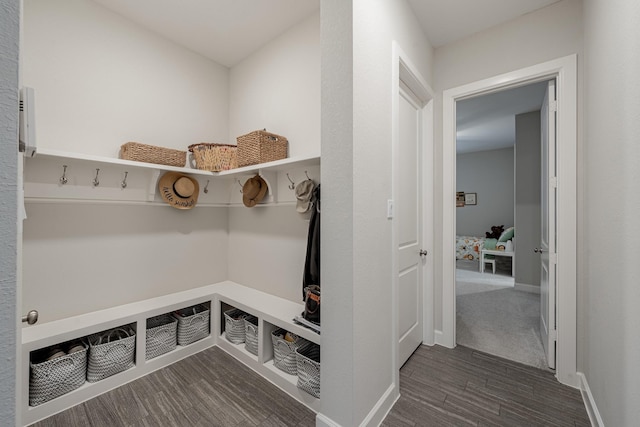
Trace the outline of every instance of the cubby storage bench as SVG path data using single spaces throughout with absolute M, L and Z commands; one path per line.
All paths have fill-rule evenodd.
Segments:
M 292 319 L 303 311 L 303 304 L 292 302 L 230 281 L 226 281 L 189 290 L 47 323 L 24 327 L 22 331 L 22 365 L 21 369 L 23 422 L 28 425 L 194 354 L 216 345 L 316 412 L 320 409 L 320 399 L 298 388 L 296 375 L 291 375 L 274 366 L 272 331 L 283 329 L 318 345 L 322 344 L 320 335 L 293 322 Z M 122 326 L 127 325 L 135 332 L 135 362 L 133 367 L 95 382 L 87 382 L 59 396 L 34 406 L 29 405 L 30 355 L 47 348 Z M 170 346 L 147 360 L 147 328 L 157 325 L 147 321 L 167 314 L 199 306 L 195 314 L 199 315 L 208 309 L 207 328 L 198 328 L 211 333 L 198 335 L 198 340 L 185 345 Z M 225 338 L 224 311 L 234 307 L 257 318 L 257 356 L 246 350 L 244 344 L 233 344 Z

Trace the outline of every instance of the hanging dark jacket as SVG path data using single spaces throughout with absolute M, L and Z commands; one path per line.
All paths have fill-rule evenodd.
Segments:
M 316 285 L 320 286 L 320 184 L 313 191 L 312 202 L 313 202 L 308 234 L 307 247 L 303 279 L 303 301 L 305 296 L 304 288 L 311 285 Z

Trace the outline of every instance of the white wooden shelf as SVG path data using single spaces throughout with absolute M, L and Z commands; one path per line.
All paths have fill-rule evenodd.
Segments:
M 45 149 L 40 149 L 34 158 L 27 158 L 25 169 L 25 202 L 53 202 L 141 204 L 149 205 L 168 206 L 162 199 L 157 188 L 158 178 L 165 172 L 172 171 L 188 174 L 199 182 L 200 192 L 197 206 L 221 207 L 242 205 L 241 186 L 252 174 L 260 174 L 270 186 L 262 205 L 283 204 L 291 204 L 295 202 L 295 196 L 288 186 L 291 182 L 287 179 L 296 175 L 297 182 L 306 178 L 305 174 L 308 170 L 316 181 L 320 181 L 320 156 L 312 156 L 291 158 L 219 172 L 204 171 L 187 167 L 177 167 L 76 153 Z M 93 180 L 97 175 L 100 182 L 98 186 L 93 185 Z M 68 181 L 64 184 L 60 183 L 63 172 Z M 123 188 L 121 184 L 126 180 L 127 185 Z
M 283 328 L 320 345 L 321 336 L 293 322 L 293 317 L 300 314 L 304 308 L 303 304 L 290 301 L 229 281 L 218 283 L 159 297 L 46 323 L 23 327 L 22 334 L 23 421 L 25 425 L 31 424 L 182 359 L 216 345 L 316 412 L 320 410 L 320 400 L 297 388 L 295 378 L 273 367 L 273 352 L 270 334 L 275 328 Z M 30 352 L 119 326 L 132 323 L 136 332 L 136 354 L 135 367 L 94 383 L 86 383 L 79 388 L 35 407 L 28 406 L 29 376 L 29 358 Z M 200 303 L 210 304 L 210 336 L 186 346 L 179 346 L 174 350 L 146 361 L 146 319 Z M 258 356 L 249 353 L 242 344 L 233 344 L 226 340 L 221 313 L 222 302 L 257 316 L 259 323 Z

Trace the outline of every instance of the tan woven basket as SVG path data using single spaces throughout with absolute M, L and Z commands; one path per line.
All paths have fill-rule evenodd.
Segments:
M 121 146 L 120 155 L 120 159 L 151 163 L 171 166 L 182 167 L 186 167 L 186 151 L 171 149 L 155 146 L 143 144 L 136 142 L 127 142 Z
M 284 137 L 276 134 L 270 133 L 265 130 L 259 130 L 237 137 L 237 142 L 238 152 L 237 154 L 239 167 L 269 162 L 282 159 L 287 158 L 288 139 Z
M 189 151 L 193 153 L 193 157 L 195 161 L 197 169 L 211 171 L 215 172 L 233 169 L 238 167 L 237 156 L 237 149 L 236 145 L 208 143 L 201 143 L 197 144 L 193 144 L 188 147 Z

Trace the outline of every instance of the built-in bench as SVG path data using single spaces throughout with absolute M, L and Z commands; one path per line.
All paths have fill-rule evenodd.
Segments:
M 22 331 L 21 400 L 23 411 L 23 424 L 28 425 L 57 413 L 189 356 L 216 345 L 316 412 L 320 411 L 320 400 L 297 388 L 297 377 L 286 373 L 273 366 L 273 352 L 271 332 L 278 328 L 283 328 L 307 340 L 321 345 L 321 337 L 313 331 L 293 322 L 294 317 L 300 315 L 304 308 L 303 304 L 290 301 L 229 281 L 210 285 L 42 324 L 25 327 Z M 31 352 L 109 329 L 132 324 L 136 334 L 135 367 L 93 383 L 87 383 L 75 390 L 34 407 L 29 406 L 29 357 Z M 175 311 L 196 304 L 204 304 L 210 307 L 210 336 L 186 346 L 179 346 L 174 350 L 149 360 L 145 360 L 146 348 L 146 322 L 148 318 Z M 245 350 L 244 344 L 234 344 L 225 339 L 225 324 L 222 311 L 230 305 L 258 317 L 258 352 L 257 356 Z

